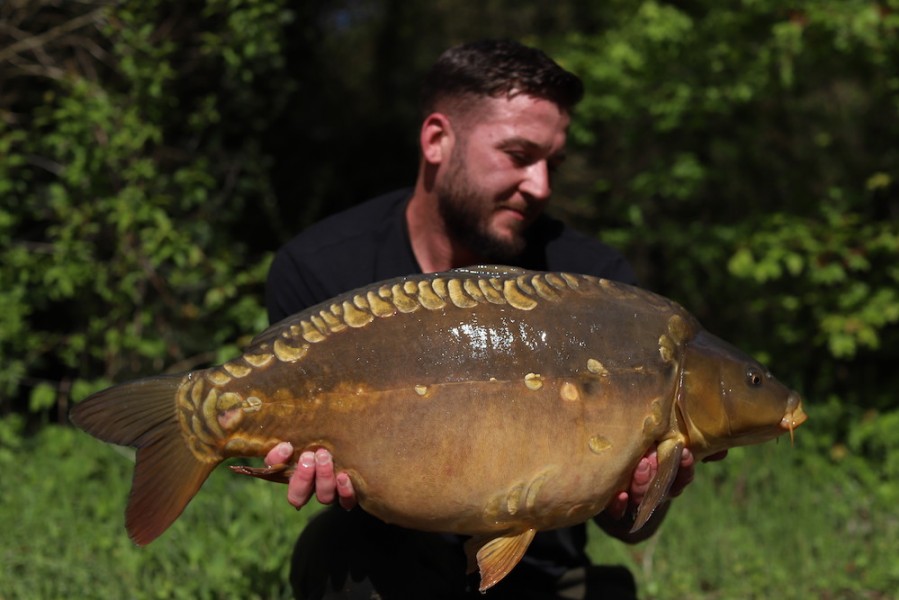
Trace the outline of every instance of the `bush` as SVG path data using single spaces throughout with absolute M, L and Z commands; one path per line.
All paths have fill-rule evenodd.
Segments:
M 292 14 L 276 2 L 248 2 L 235 9 L 225 2 L 209 2 L 202 11 L 185 14 L 179 2 L 82 2 L 56 7 L 21 3 L 3 4 L 9 21 L 72 35 L 45 36 L 40 53 L 25 52 L 2 67 L 4 80 L 20 84 L 2 99 L 0 126 L 0 193 L 4 198 L 0 213 L 0 353 L 7 367 L 0 374 L 0 416 L 29 408 L 48 420 L 63 420 L 70 401 L 112 381 L 163 370 L 183 370 L 233 354 L 239 344 L 267 324 L 259 298 L 270 255 L 250 248 L 232 233 L 272 202 L 257 138 L 266 121 L 261 106 L 277 106 L 279 93 L 262 94 L 282 66 L 280 24 Z M 91 40 L 86 52 L 82 36 Z

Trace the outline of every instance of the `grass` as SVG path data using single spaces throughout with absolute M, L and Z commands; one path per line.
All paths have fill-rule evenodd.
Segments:
M 0 448 L 0 532 L 0 600 L 43 598 L 288 598 L 287 569 L 293 543 L 311 511 L 294 512 L 285 502 L 284 487 L 239 477 L 219 468 L 171 529 L 147 547 L 138 548 L 129 541 L 123 527 L 123 512 L 130 482 L 131 464 L 122 454 L 70 428 L 47 426 L 37 435 Z M 784 443 L 735 450 L 721 463 L 699 465 L 696 480 L 676 503 L 659 533 L 643 545 L 627 546 L 592 531 L 589 551 L 597 562 L 626 564 L 636 574 L 643 599 L 841 598 L 899 599 L 899 510 L 895 501 L 899 483 L 876 478 L 877 466 L 849 461 L 835 462 L 819 448 L 804 446 L 801 431 L 795 449 Z
M 175 524 L 161 537 L 146 547 L 135 547 L 124 530 L 124 508 L 130 486 L 132 462 L 120 452 L 70 428 L 48 427 L 21 448 L 14 461 L 0 453 L 0 469 L 4 472 L 0 524 L 0 600 L 46 598 L 291 598 L 287 580 L 288 562 L 294 541 L 311 511 L 295 512 L 287 503 L 282 486 L 235 476 L 225 469 L 217 469 Z
M 899 509 L 894 505 L 881 504 L 848 472 L 801 448 L 801 432 L 794 449 L 787 442 L 732 450 L 724 462 L 699 465 L 695 482 L 677 499 L 660 531 L 651 539 L 637 546 L 626 546 L 592 529 L 589 548 L 593 561 L 628 565 L 637 578 L 644 599 L 731 599 L 756 598 L 805 599 L 899 598 Z

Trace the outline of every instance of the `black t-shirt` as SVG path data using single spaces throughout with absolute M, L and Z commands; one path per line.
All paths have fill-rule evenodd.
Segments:
M 413 254 L 405 219 L 405 209 L 412 192 L 407 189 L 389 193 L 327 218 L 310 227 L 292 239 L 277 253 L 269 272 L 266 291 L 266 301 L 270 322 L 274 323 L 306 308 L 348 291 L 386 279 L 422 272 Z M 560 221 L 542 215 L 529 231 L 526 254 L 512 265 L 537 270 L 564 271 L 598 276 L 632 284 L 637 281 L 632 269 L 618 252 L 598 241 L 564 226 Z
M 279 250 L 270 269 L 266 289 L 266 301 L 270 322 L 275 323 L 295 313 L 345 292 L 382 280 L 422 272 L 413 254 L 404 212 L 412 191 L 407 189 L 389 193 L 327 218 L 300 233 Z M 618 252 L 596 240 L 575 231 L 548 216 L 541 216 L 528 231 L 527 253 L 512 265 L 537 270 L 562 271 L 593 275 L 633 284 L 636 280 L 633 270 Z M 521 563 L 512 573 L 523 575 L 529 566 L 555 579 L 568 569 L 587 564 L 585 525 L 537 533 Z

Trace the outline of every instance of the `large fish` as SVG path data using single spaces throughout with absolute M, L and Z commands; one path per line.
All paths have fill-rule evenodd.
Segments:
M 292 441 L 296 453 L 324 446 L 334 455 L 336 469 L 348 471 L 362 508 L 387 522 L 411 528 L 471 535 L 466 551 L 480 569 L 482 591 L 499 581 L 518 563 L 536 531 L 580 523 L 601 512 L 615 494 L 627 488 L 637 462 L 654 443 L 658 445 L 659 471 L 638 511 L 634 529 L 641 527 L 666 496 L 685 447 L 699 459 L 730 447 L 762 442 L 790 432 L 806 419 L 799 395 L 781 384 L 758 362 L 705 331 L 680 305 L 648 291 L 590 276 L 526 271 L 504 267 L 477 267 L 390 280 L 353 291 L 294 315 L 261 333 L 239 358 L 213 368 L 129 382 L 95 394 L 74 408 L 71 419 L 80 427 L 103 441 L 139 448 L 125 522 L 131 538 L 140 545 L 154 540 L 176 519 L 213 469 L 228 457 L 262 457 L 280 440 Z M 288 466 L 236 470 L 286 482 Z

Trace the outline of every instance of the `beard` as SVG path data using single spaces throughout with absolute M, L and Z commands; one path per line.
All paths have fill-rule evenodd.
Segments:
M 463 245 L 471 252 L 485 262 L 503 263 L 513 261 L 524 252 L 526 244 L 525 227 L 524 223 L 509 236 L 501 236 L 490 230 L 490 219 L 495 207 L 494 200 L 475 186 L 468 178 L 464 167 L 454 154 L 450 159 L 444 180 L 436 191 L 439 211 L 450 237 Z

